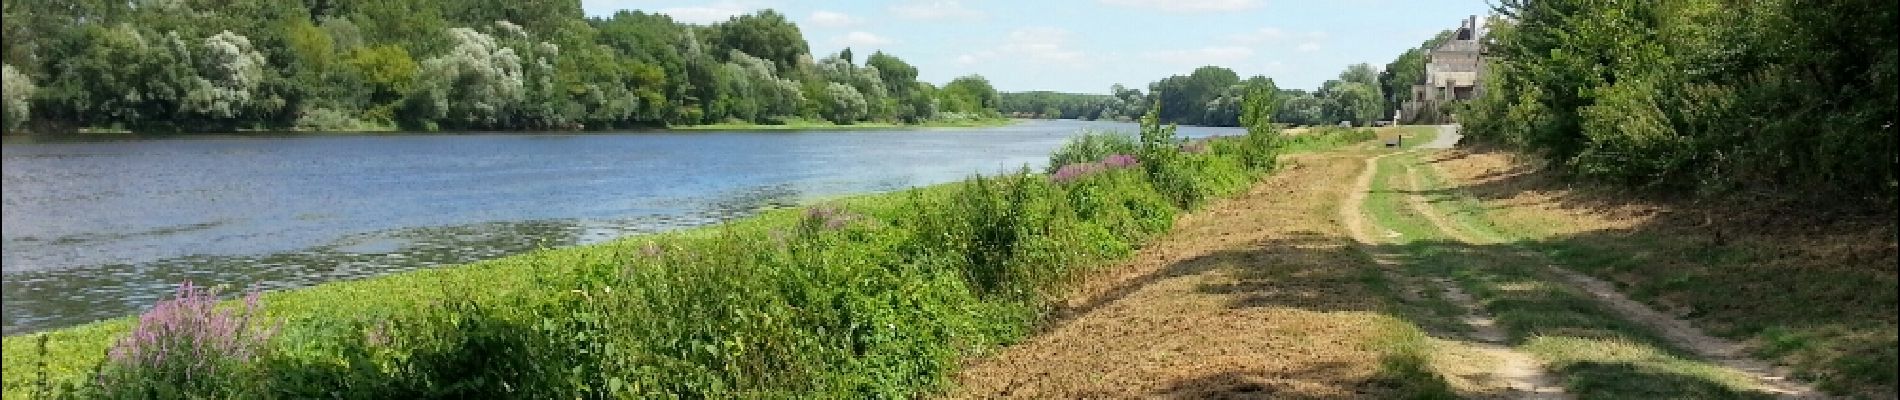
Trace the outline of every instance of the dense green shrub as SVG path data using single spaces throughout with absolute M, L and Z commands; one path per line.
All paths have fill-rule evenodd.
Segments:
M 1134 136 L 1122 132 L 1102 131 L 1085 131 L 1080 134 L 1072 137 L 1053 153 L 1049 159 L 1048 171 L 1053 172 L 1065 165 L 1098 161 L 1111 155 L 1122 154 L 1134 154 L 1139 146 Z
M 1506 17 L 1491 24 L 1489 74 L 1481 93 L 1460 116 L 1470 137 L 1543 153 L 1580 176 L 1641 186 L 1705 191 L 1779 191 L 1803 197 L 1886 204 L 1900 193 L 1894 165 L 1900 157 L 1900 80 L 1900 29 L 1891 22 L 1900 15 L 1900 2 L 1870 0 L 1824 2 L 1769 0 L 1737 3 L 1708 0 L 1659 2 L 1513 1 L 1500 4 Z

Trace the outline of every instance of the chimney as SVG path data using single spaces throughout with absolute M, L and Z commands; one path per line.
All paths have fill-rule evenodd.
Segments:
M 1471 39 L 1476 41 L 1479 37 L 1479 27 L 1477 24 L 1477 18 L 1475 14 L 1469 16 L 1466 24 L 1471 33 Z

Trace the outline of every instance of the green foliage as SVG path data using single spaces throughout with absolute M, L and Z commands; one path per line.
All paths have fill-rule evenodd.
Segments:
M 19 72 L 11 65 L 5 65 L 0 68 L 3 72 L 4 81 L 0 81 L 0 90 L 4 90 L 4 94 L 0 94 L 0 119 L 0 132 L 12 132 L 24 125 L 31 116 L 31 100 L 37 89 L 29 77 Z
M 1080 134 L 1072 137 L 1061 147 L 1050 155 L 1048 171 L 1052 173 L 1064 165 L 1099 161 L 1111 155 L 1121 154 L 1130 155 L 1136 154 L 1139 146 L 1134 136 L 1121 132 L 1084 131 Z
M 1350 122 L 1356 126 L 1369 126 L 1372 121 L 1380 119 L 1384 113 L 1383 102 L 1376 86 L 1369 85 L 1359 82 L 1344 82 L 1331 90 L 1323 92 L 1325 103 L 1324 115 L 1326 121 L 1343 121 Z
M 838 124 L 848 124 L 865 116 L 867 112 L 867 99 L 856 89 L 844 83 L 832 82 L 827 86 L 823 98 L 828 106 L 825 110 L 824 115 L 826 119 Z
M 588 18 L 575 0 L 521 3 L 490 0 L 404 0 L 297 2 L 239 0 L 224 2 L 7 2 L 0 58 L 40 89 L 28 104 L 15 106 L 43 133 L 88 128 L 207 132 L 247 129 L 320 129 L 310 115 L 333 121 L 351 120 L 416 129 L 601 129 L 735 121 L 763 124 L 826 117 L 856 106 L 819 102 L 833 82 L 849 85 L 862 97 L 864 111 L 841 114 L 858 121 L 921 123 L 936 120 L 940 103 L 956 103 L 956 112 L 993 118 L 998 101 L 988 85 L 961 84 L 947 97 L 917 79 L 916 68 L 890 54 L 875 52 L 861 68 L 845 58 L 837 76 L 820 71 L 799 28 L 782 14 L 768 9 L 705 26 L 682 24 L 664 15 L 625 10 L 606 18 Z
M 940 104 L 939 111 L 944 112 L 971 113 L 978 114 L 996 111 L 1000 104 L 1000 95 L 991 85 L 988 80 L 980 76 L 972 75 L 954 79 L 937 92 Z
M 1207 105 L 1218 98 L 1230 88 L 1241 83 L 1239 76 L 1229 69 L 1212 66 L 1205 66 L 1196 69 L 1190 74 L 1172 76 L 1150 84 L 1149 91 L 1155 104 L 1160 107 L 1159 117 L 1161 122 L 1196 125 L 1229 125 L 1234 123 L 1229 121 L 1207 121 Z
M 894 104 L 893 116 L 904 122 L 913 123 L 934 118 L 936 111 L 927 87 L 916 80 L 918 71 L 915 67 L 895 56 L 879 51 L 866 58 L 865 64 L 866 68 L 874 68 L 878 73 Z
M 1277 152 L 1280 148 L 1280 134 L 1272 119 L 1280 90 L 1269 81 L 1250 85 L 1247 89 L 1239 111 L 1238 120 L 1246 128 L 1247 132 L 1236 152 L 1248 168 L 1255 171 L 1268 171 L 1275 167 L 1277 159 Z
M 1340 74 L 1338 79 L 1325 82 L 1316 95 L 1321 103 L 1322 124 L 1328 125 L 1344 121 L 1359 126 L 1369 126 L 1372 121 L 1380 119 L 1389 114 L 1385 107 L 1385 102 L 1378 79 L 1379 72 L 1368 64 L 1353 64 Z
M 1335 126 L 1320 126 L 1306 131 L 1298 135 L 1280 139 L 1277 149 L 1283 152 L 1300 152 L 1324 150 L 1355 143 L 1359 143 L 1375 139 L 1378 134 L 1371 129 L 1365 128 L 1342 128 Z
M 779 12 L 767 9 L 751 14 L 735 16 L 723 23 L 715 25 L 708 32 L 709 39 L 715 46 L 716 54 L 727 54 L 729 49 L 771 61 L 778 70 L 796 70 L 799 66 L 799 57 L 810 55 L 809 47 L 798 27 Z
M 1157 190 L 1172 201 L 1177 208 L 1188 209 L 1197 208 L 1213 197 L 1224 195 L 1243 188 L 1251 173 L 1241 155 L 1229 146 L 1212 146 L 1216 151 L 1208 153 L 1208 139 L 1185 143 L 1176 136 L 1176 125 L 1162 125 L 1160 121 L 1160 106 L 1156 105 L 1142 118 L 1137 153 L 1139 164 Z M 1251 140 L 1243 140 L 1240 147 L 1259 142 Z
M 1112 97 L 1105 95 L 1067 93 L 1043 91 L 1020 92 L 1000 93 L 999 111 L 1007 115 L 1023 117 L 1062 118 L 1073 118 L 1085 120 L 1099 119 L 1104 107 Z
M 1110 97 L 1104 101 L 1099 112 L 1091 112 L 1097 120 L 1128 121 L 1146 112 L 1148 100 L 1139 89 L 1127 88 L 1120 84 L 1115 84 L 1110 87 Z
M 1510 19 L 1493 22 L 1486 90 L 1461 116 L 1471 137 L 1541 152 L 1583 177 L 1654 187 L 1711 191 L 1781 191 L 1819 198 L 1885 201 L 1900 195 L 1893 164 L 1900 147 L 1893 139 L 1899 111 L 1900 32 L 1890 21 L 1900 14 L 1900 4 L 1871 0 L 1817 3 L 1793 0 L 1769 0 L 1731 4 L 1713 1 L 1660 2 L 1506 1 L 1500 7 Z
M 1277 106 L 1273 119 L 1278 122 L 1296 125 L 1323 125 L 1327 124 L 1324 117 L 1326 110 L 1326 101 L 1304 90 L 1288 90 L 1283 92 L 1276 98 Z

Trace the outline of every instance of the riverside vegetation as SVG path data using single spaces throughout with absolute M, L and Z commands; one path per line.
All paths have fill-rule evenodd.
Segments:
M 1264 119 L 1245 136 L 1183 143 L 1151 113 L 1128 153 L 1073 159 L 1071 165 L 1094 165 L 1085 171 L 1047 175 L 1028 171 L 775 212 L 714 227 L 624 239 L 601 245 L 546 250 L 482 263 L 265 294 L 236 304 L 213 306 L 205 293 L 190 288 L 137 320 L 114 320 L 5 340 L 6 397 L 341 397 L 354 398 L 506 396 L 547 397 L 908 396 L 940 385 L 961 357 L 1014 341 L 1031 332 L 1046 316 L 1046 299 L 1080 273 L 1126 255 L 1172 225 L 1176 214 L 1247 187 L 1272 169 L 1281 143 Z M 1302 140 L 1311 143 L 1370 138 L 1370 132 L 1342 130 Z M 1073 155 L 1097 134 L 1057 154 Z
M 917 80 L 918 68 L 889 53 L 813 55 L 801 29 L 777 11 L 765 10 L 706 25 L 680 23 L 663 14 L 624 10 L 607 17 L 587 17 L 578 0 L 519 2 L 487 0 L 427 0 L 300 2 L 245 0 L 230 2 L 182 1 L 151 5 L 99 0 L 5 1 L 0 47 L 5 83 L 0 130 L 54 134 L 87 131 L 170 132 L 432 130 L 549 130 L 616 129 L 717 124 L 727 127 L 871 123 L 875 125 L 960 125 L 999 120 L 997 92 L 983 76 L 964 76 L 938 86 Z

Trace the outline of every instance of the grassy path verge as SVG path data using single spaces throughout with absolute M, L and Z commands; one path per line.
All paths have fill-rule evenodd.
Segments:
M 1357 174 L 1369 152 L 1348 151 L 1290 158 L 1291 165 L 1239 198 L 1218 202 L 1179 221 L 1172 233 L 1140 251 L 1130 263 L 1092 275 L 1067 301 L 1070 316 L 1029 340 L 970 363 L 959 375 L 949 398 L 1044 398 L 1159 397 L 1200 398 L 1452 398 L 1449 385 L 1430 369 L 1433 343 L 1421 328 L 1393 315 L 1399 296 L 1338 223 L 1338 206 L 1352 191 L 1348 181 L 1337 178 Z
M 1418 302 L 1432 301 L 1443 305 L 1436 307 L 1440 311 L 1422 318 L 1428 320 L 1456 319 L 1464 324 L 1459 337 L 1478 341 L 1469 345 L 1450 340 L 1439 347 L 1446 354 L 1465 353 L 1490 362 L 1482 363 L 1491 367 L 1462 367 L 1448 363 L 1439 369 L 1462 381 L 1461 392 L 1471 397 L 1560 399 L 1569 398 L 1548 371 L 1528 354 L 1505 345 L 1507 336 L 1497 325 L 1497 320 L 1463 289 L 1442 276 L 1424 276 L 1411 271 L 1395 248 L 1374 246 L 1383 243 L 1404 242 L 1409 236 L 1416 237 L 1422 232 L 1404 232 L 1380 228 L 1382 239 L 1367 233 L 1364 208 L 1376 187 L 1381 204 L 1390 203 L 1392 195 L 1388 181 L 1376 181 L 1385 159 L 1396 154 L 1385 154 L 1365 160 L 1365 167 L 1355 180 L 1353 192 L 1340 209 L 1342 220 L 1356 241 L 1369 249 L 1390 280 L 1405 283 L 1410 293 L 1421 293 L 1427 290 L 1425 286 L 1436 293 L 1430 296 L 1414 295 Z M 1405 210 L 1379 209 L 1374 219 L 1388 221 L 1416 219 L 1416 215 L 1400 214 Z M 1452 312 L 1444 312 L 1445 304 L 1453 308 Z
M 1603 290 L 1590 290 L 1549 267 L 1549 261 L 1506 241 L 1504 234 L 1490 229 L 1479 213 L 1460 208 L 1460 199 L 1434 183 L 1441 180 L 1418 172 L 1418 153 L 1394 155 L 1380 162 L 1367 207 L 1376 223 L 1398 234 L 1393 243 L 1411 258 L 1404 270 L 1428 280 L 1449 280 L 1473 294 L 1509 334 L 1508 341 L 1563 375 L 1566 389 L 1581 398 L 1720 398 L 1813 397 L 1812 389 L 1764 376 L 1727 359 L 1700 354 L 1649 322 L 1595 299 Z

